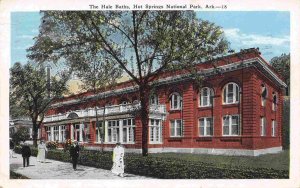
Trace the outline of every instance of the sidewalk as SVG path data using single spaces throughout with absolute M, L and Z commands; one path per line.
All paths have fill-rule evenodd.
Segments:
M 76 171 L 73 170 L 71 163 L 67 163 L 48 159 L 46 159 L 46 163 L 41 163 L 37 162 L 36 157 L 30 157 L 30 166 L 23 168 L 23 160 L 21 154 L 14 154 L 14 158 L 10 158 L 10 170 L 23 175 L 31 179 L 127 179 L 152 179 L 147 177 L 134 175 L 125 173 L 123 178 L 113 174 L 108 170 L 86 166 L 78 165 Z

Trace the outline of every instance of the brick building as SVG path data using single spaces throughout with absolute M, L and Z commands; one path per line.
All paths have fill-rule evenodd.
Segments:
M 268 63 L 260 55 L 258 50 L 253 48 L 197 65 L 198 72 L 204 79 L 200 89 L 184 70 L 176 73 L 164 73 L 152 84 L 156 87 L 149 95 L 149 152 L 174 152 L 220 154 L 231 155 L 250 155 L 254 156 L 267 153 L 274 153 L 282 150 L 282 115 L 283 93 L 286 85 Z M 119 84 L 112 90 L 105 91 L 95 94 L 87 92 L 68 97 L 53 104 L 44 120 L 42 131 L 43 136 L 46 140 L 63 142 L 68 138 L 79 141 L 90 149 L 98 149 L 103 148 L 109 151 L 117 141 L 123 143 L 127 150 L 131 152 L 141 152 L 142 140 L 142 127 L 140 117 L 136 115 L 139 108 L 138 89 L 130 80 Z M 96 126 L 96 107 L 99 121 Z

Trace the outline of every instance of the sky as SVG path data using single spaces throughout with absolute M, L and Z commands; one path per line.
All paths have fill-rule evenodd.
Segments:
M 236 53 L 242 49 L 255 47 L 259 49 L 266 60 L 270 61 L 272 57 L 279 56 L 283 53 L 290 54 L 290 14 L 286 11 L 210 11 L 201 11 L 196 14 L 198 18 L 211 21 L 217 25 L 222 27 L 226 37 L 230 44 L 231 49 L 234 49 Z M 26 63 L 28 61 L 26 57 L 26 49 L 34 44 L 33 38 L 38 35 L 40 20 L 40 16 L 39 12 L 13 12 L 11 15 L 11 66 L 16 62 Z

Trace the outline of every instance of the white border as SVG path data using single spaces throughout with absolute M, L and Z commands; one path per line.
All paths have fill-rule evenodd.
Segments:
M 290 154 L 291 158 L 290 179 L 286 180 L 199 180 L 134 180 L 130 181 L 114 180 L 43 180 L 9 180 L 9 175 L 8 148 L 8 133 L 8 125 L 9 119 L 8 112 L 8 88 L 10 56 L 10 11 L 38 11 L 42 9 L 53 10 L 69 10 L 80 9 L 89 10 L 89 4 L 93 3 L 101 4 L 101 2 L 108 5 L 107 1 L 101 0 L 96 1 L 92 0 L 64 0 L 60 1 L 44 0 L 0 0 L 0 71 L 0 120 L 1 124 L 0 129 L 1 134 L 0 141 L 1 145 L 0 156 L 1 163 L 0 168 L 0 186 L 5 187 L 20 187 L 24 188 L 31 187 L 42 187 L 46 188 L 67 187 L 111 187 L 138 187 L 143 186 L 144 188 L 156 186 L 157 187 L 180 187 L 184 188 L 199 187 L 275 187 L 300 187 L 299 169 L 299 144 L 300 126 L 298 126 L 298 120 L 300 108 L 300 87 L 297 85 L 299 78 L 298 74 L 300 70 L 299 62 L 300 58 L 299 52 L 300 46 L 300 39 L 299 35 L 300 31 L 299 25 L 300 15 L 300 2 L 297 0 L 266 0 L 246 0 L 237 2 L 236 0 L 177 0 L 175 3 L 174 0 L 168 0 L 164 1 L 158 0 L 134 0 L 132 3 L 146 4 L 147 2 L 153 4 L 164 4 L 168 3 L 173 4 L 187 3 L 200 4 L 226 4 L 231 11 L 243 10 L 247 11 L 258 10 L 272 11 L 276 10 L 285 11 L 290 11 L 291 19 L 291 71 L 291 81 L 292 85 L 291 92 L 291 145 Z M 126 4 L 126 0 L 112 0 L 109 4 Z

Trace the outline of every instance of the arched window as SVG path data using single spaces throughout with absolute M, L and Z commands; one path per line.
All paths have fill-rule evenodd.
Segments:
M 276 111 L 277 105 L 277 95 L 274 91 L 272 94 L 272 110 L 275 111 Z
M 213 96 L 213 90 L 211 88 L 205 87 L 201 89 L 200 96 L 200 105 L 201 107 L 212 106 L 213 102 L 212 98 Z
M 261 102 L 262 106 L 265 106 L 266 105 L 267 93 L 268 93 L 267 90 L 266 86 L 263 84 L 261 86 Z
M 182 107 L 182 98 L 179 93 L 175 92 L 176 93 L 172 93 L 170 99 L 171 106 L 171 110 L 181 109 Z
M 227 84 L 226 84 L 223 89 L 223 104 L 231 104 L 238 103 L 239 101 L 239 86 L 235 83 L 231 82 Z
M 152 94 L 150 97 L 149 101 L 150 103 L 150 105 L 158 105 L 159 103 L 158 96 L 156 94 Z

